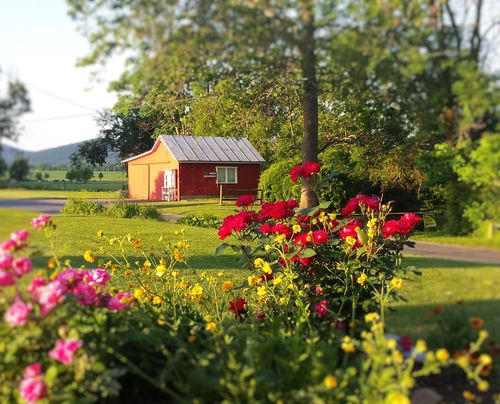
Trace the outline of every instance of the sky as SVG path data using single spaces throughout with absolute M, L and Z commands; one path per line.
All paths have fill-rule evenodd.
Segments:
M 20 120 L 21 128 L 17 142 L 4 142 L 26 150 L 39 150 L 98 137 L 98 128 L 94 121 L 95 111 L 113 107 L 117 96 L 106 91 L 110 80 L 118 77 L 122 67 L 116 62 L 104 68 L 100 75 L 100 83 L 92 79 L 91 70 L 87 68 L 76 67 L 78 58 L 85 56 L 90 48 L 86 38 L 76 31 L 76 24 L 67 14 L 67 8 L 64 0 L 0 0 L 0 90 L 5 90 L 7 79 L 18 79 L 26 85 L 32 104 L 32 112 L 23 115 Z

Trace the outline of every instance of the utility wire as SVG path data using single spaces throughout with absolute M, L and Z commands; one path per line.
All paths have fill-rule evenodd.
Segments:
M 45 95 L 53 98 L 57 100 L 77 107 L 88 110 L 92 111 L 96 111 L 96 109 L 78 103 L 66 98 L 50 92 L 36 86 L 31 83 L 28 83 L 28 86 Z
M 42 118 L 25 121 L 21 121 L 24 123 L 28 123 L 43 122 L 61 120 L 75 118 L 87 116 L 95 115 L 95 113 L 83 113 L 85 114 L 68 115 L 64 116 L 52 117 Z

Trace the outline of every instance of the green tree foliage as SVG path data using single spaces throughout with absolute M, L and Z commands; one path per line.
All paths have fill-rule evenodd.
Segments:
M 8 166 L 4 159 L 0 156 L 0 177 L 3 177 L 6 173 L 7 172 L 9 167 Z
M 9 169 L 10 178 L 13 180 L 20 181 L 26 180 L 28 176 L 30 170 L 28 160 L 23 158 L 17 158 L 11 165 Z
M 27 90 L 21 82 L 17 81 L 9 81 L 7 88 L 6 95 L 2 95 L 5 94 L 0 86 L 0 144 L 2 138 L 14 138 L 17 132 L 18 123 L 17 122 L 18 117 L 23 114 L 30 111 L 30 102 Z
M 71 166 L 69 170 L 67 171 L 66 175 L 66 179 L 70 180 L 68 181 L 88 182 L 94 175 L 92 168 L 88 165 L 80 165 L 76 166 Z

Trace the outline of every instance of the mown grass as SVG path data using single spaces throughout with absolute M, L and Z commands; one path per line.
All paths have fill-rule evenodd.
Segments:
M 82 199 L 95 198 L 116 199 L 121 197 L 120 193 L 116 191 L 82 191 L 60 190 L 33 190 L 17 188 L 12 188 L 10 189 L 0 189 L 0 199 L 57 199 L 78 198 Z
M 500 342 L 500 268 L 486 265 L 456 262 L 418 257 L 407 257 L 405 263 L 409 265 L 413 265 L 422 271 L 422 276 L 406 282 L 402 291 L 409 302 L 392 305 L 396 311 L 388 313 L 388 323 L 390 330 L 402 334 L 408 334 L 416 337 L 423 336 L 436 329 L 436 320 L 424 315 L 437 306 L 443 306 L 446 314 L 464 316 L 464 323 L 472 316 L 479 316 L 483 318 L 493 338 Z M 79 217 L 58 215 L 53 218 L 58 227 L 57 237 L 60 253 L 72 261 L 73 266 L 83 265 L 83 252 L 88 249 L 98 252 L 104 241 L 97 237 L 97 230 L 103 230 L 108 236 L 121 236 L 129 233 L 141 239 L 145 245 L 158 244 L 158 239 L 162 234 L 165 240 L 177 241 L 178 237 L 173 233 L 185 228 L 185 236 L 191 244 L 191 255 L 189 263 L 194 270 L 224 272 L 227 277 L 240 280 L 249 275 L 249 271 L 241 267 L 235 254 L 229 253 L 221 257 L 215 257 L 214 252 L 220 242 L 217 237 L 216 231 L 212 229 L 197 228 L 171 223 L 138 219 L 124 219 L 92 217 Z M 0 209 L 0 240 L 8 237 L 11 231 L 21 228 L 29 228 L 31 218 L 37 214 L 11 209 Z M 33 245 L 44 245 L 42 232 L 33 231 L 31 238 Z M 35 259 L 36 265 L 47 265 L 48 252 L 42 249 L 42 256 Z M 105 250 L 109 251 L 109 246 L 105 245 Z
M 94 176 L 92 180 L 99 182 L 101 181 L 98 176 L 100 172 L 104 173 L 103 174 L 102 182 L 103 181 L 126 181 L 126 173 L 123 171 L 99 171 L 98 169 L 94 169 Z M 58 180 L 59 181 L 65 180 L 67 171 L 63 170 L 32 170 L 30 173 L 29 179 L 35 180 L 35 172 L 41 172 L 44 176 L 47 172 L 49 175 L 48 181 Z
M 412 240 L 418 240 L 431 242 L 445 244 L 459 245 L 473 247 L 484 247 L 489 248 L 496 249 L 500 250 L 500 233 L 497 233 L 494 238 L 490 239 L 486 239 L 469 236 L 451 236 L 443 234 L 439 232 L 420 232 L 412 236 Z

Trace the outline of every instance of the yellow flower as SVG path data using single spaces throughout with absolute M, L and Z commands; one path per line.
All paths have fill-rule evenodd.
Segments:
M 485 392 L 489 390 L 489 383 L 485 380 L 481 380 L 477 385 L 477 389 L 481 392 Z
M 397 350 L 393 352 L 394 362 L 398 364 L 402 364 L 404 362 L 404 358 L 402 354 L 399 350 Z
M 216 331 L 217 325 L 215 322 L 208 322 L 206 325 L 205 330 L 214 333 Z
M 85 261 L 90 262 L 88 263 L 93 263 L 95 260 L 95 256 L 92 252 L 91 250 L 86 250 L 84 253 L 83 257 Z
M 278 301 L 279 304 L 286 304 L 287 300 L 285 297 L 280 297 Z
M 56 259 L 52 258 L 51 257 L 48 261 L 48 266 L 50 269 L 54 269 L 56 267 L 57 263 Z
M 138 299 L 143 299 L 146 294 L 146 290 L 142 287 L 141 287 L 134 290 L 134 297 Z
M 175 249 L 172 254 L 172 258 L 177 261 L 180 262 L 184 262 L 185 260 L 185 256 L 177 249 Z
M 256 258 L 254 261 L 254 266 L 257 268 L 262 268 L 263 264 L 264 266 L 265 261 L 261 258 Z
M 275 238 L 275 242 L 280 244 L 284 242 L 286 240 L 286 236 L 283 234 L 278 234 Z
M 409 398 L 405 395 L 399 392 L 391 392 L 386 396 L 385 403 L 390 404 L 410 404 L 411 402 Z
M 258 286 L 257 291 L 257 295 L 260 297 L 265 296 L 267 293 L 267 288 L 264 286 Z
M 348 245 L 351 246 L 352 246 L 356 244 L 356 240 L 355 238 L 351 236 L 347 236 L 345 240 Z
M 476 397 L 475 394 L 468 390 L 467 390 L 463 392 L 463 396 L 465 400 L 470 401 L 474 401 Z
M 247 283 L 248 281 L 249 286 L 253 286 L 259 283 L 260 283 L 261 279 L 255 275 L 252 275 L 247 278 Z
M 196 284 L 196 285 L 192 287 L 188 294 L 188 297 L 192 300 L 196 302 L 200 302 L 202 298 L 203 294 L 203 288 L 200 284 Z
M 427 346 L 425 341 L 420 339 L 416 341 L 415 350 L 417 353 L 423 353 L 427 351 Z
M 357 279 L 357 283 L 363 286 L 367 279 L 368 278 L 366 274 L 364 273 L 362 273 Z
M 442 362 L 446 362 L 450 357 L 449 353 L 446 349 L 442 348 L 436 351 L 436 358 L 440 361 Z
M 294 233 L 300 233 L 301 229 L 301 226 L 297 224 L 294 224 L 292 228 Z
M 173 276 L 171 277 L 175 277 L 174 278 L 178 276 L 179 274 L 179 272 L 177 271 L 172 271 L 171 275 Z
M 479 333 L 479 338 L 481 339 L 485 339 L 489 337 L 489 332 L 485 330 L 481 330 Z
M 267 273 L 265 274 L 270 274 L 272 273 L 272 269 L 271 265 L 267 262 L 266 261 L 262 267 L 262 272 Z
M 399 289 L 402 288 L 403 284 L 403 280 L 400 278 L 395 278 L 391 280 L 391 284 L 395 289 Z
M 271 245 L 267 244 L 264 246 L 265 251 L 267 251 L 271 250 L 272 246 L 271 248 Z
M 144 270 L 148 270 L 150 269 L 152 265 L 150 261 L 148 260 L 146 260 L 143 264 L 143 268 Z
M 434 353 L 431 351 L 432 352 L 428 352 L 425 357 L 427 361 L 431 362 L 436 360 Z
M 234 285 L 232 281 L 228 280 L 223 283 L 221 287 L 222 289 L 222 291 L 227 291 L 233 288 Z
M 275 286 L 280 284 L 281 283 L 283 279 L 283 275 L 281 274 L 277 276 L 272 280 L 273 285 L 275 285 Z
M 326 389 L 332 389 L 336 388 L 338 384 L 338 380 L 337 379 L 334 375 L 328 374 L 324 379 L 324 385 Z
M 392 339 L 386 339 L 386 344 L 389 349 L 394 350 L 396 349 L 397 345 L 397 344 L 396 340 Z
M 483 365 L 490 365 L 493 361 L 490 355 L 486 354 L 481 354 L 479 357 L 479 363 Z
M 163 300 L 162 299 L 162 298 L 158 296 L 154 296 L 152 300 L 152 303 L 156 305 L 157 305 L 161 304 Z
M 328 214 L 329 219 L 331 220 L 335 220 L 336 218 L 336 214 L 332 213 Z
M 103 230 L 98 230 L 97 233 L 97 237 L 103 237 L 104 235 L 104 234 Z
M 344 336 L 343 340 L 341 344 L 341 348 L 346 352 L 355 352 L 355 348 L 354 344 L 352 340 L 349 336 Z
M 469 357 L 465 355 L 463 355 L 456 359 L 457 364 L 461 367 L 464 368 L 465 368 L 469 366 L 470 362 Z
M 163 265 L 158 265 L 156 268 L 156 274 L 158 277 L 162 277 L 165 273 L 167 270 L 165 266 Z
M 380 318 L 379 314 L 375 312 L 370 312 L 372 313 L 367 313 L 365 316 L 365 322 L 375 322 L 379 320 Z

